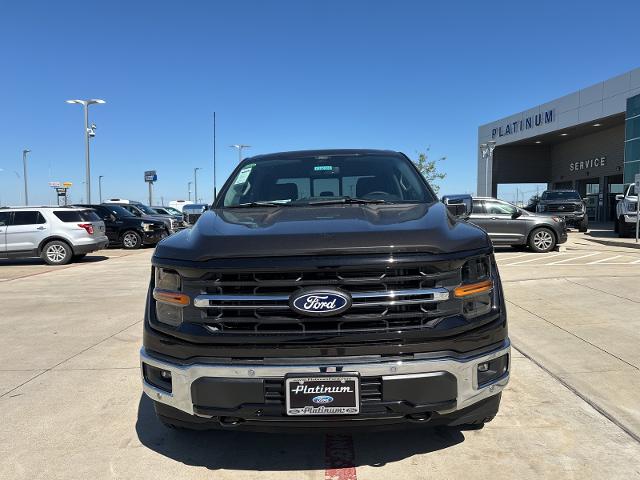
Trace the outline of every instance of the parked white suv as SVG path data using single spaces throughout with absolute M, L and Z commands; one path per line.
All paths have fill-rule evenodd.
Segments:
M 0 258 L 13 258 L 40 257 L 49 265 L 62 265 L 81 258 L 88 253 L 105 248 L 108 243 L 104 223 L 93 210 L 73 207 L 6 207 L 0 208 Z

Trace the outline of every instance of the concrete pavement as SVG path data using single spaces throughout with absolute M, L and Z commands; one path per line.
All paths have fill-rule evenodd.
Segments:
M 639 296 L 628 280 L 638 277 L 639 265 L 538 265 L 546 254 L 527 264 L 502 267 L 514 343 L 532 359 L 514 351 L 512 381 L 504 393 L 501 414 L 481 431 L 419 430 L 370 434 L 355 433 L 346 439 L 311 434 L 294 436 L 227 432 L 184 432 L 167 430 L 155 420 L 150 400 L 141 395 L 137 355 L 141 340 L 141 323 L 151 250 L 142 250 L 128 256 L 55 269 L 27 264 L 28 273 L 11 277 L 0 264 L 0 294 L 3 311 L 0 320 L 0 479 L 94 479 L 291 478 L 325 479 L 330 478 L 505 478 L 640 478 L 640 443 L 632 436 L 634 421 L 633 399 L 639 397 L 640 389 L 625 378 L 635 371 L 633 309 Z M 595 389 L 589 375 L 611 373 L 607 396 L 604 379 L 597 377 L 603 387 Z M 507 250 L 497 253 L 501 265 L 518 252 Z M 343 459 L 349 468 L 332 468 Z M 606 400 L 626 407 L 607 406 Z M 614 328 L 618 334 L 601 333 Z M 576 255 L 572 247 L 565 253 Z

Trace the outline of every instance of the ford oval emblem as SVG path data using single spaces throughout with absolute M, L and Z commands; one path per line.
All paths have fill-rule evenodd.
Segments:
M 351 307 L 352 301 L 350 295 L 346 292 L 336 289 L 308 289 L 301 290 L 291 295 L 290 300 L 290 305 L 293 310 L 304 315 L 317 316 L 327 316 L 336 315 L 343 312 Z
M 312 397 L 312 402 L 316 404 L 327 404 L 331 403 L 335 400 L 332 396 L 326 395 L 321 395 L 313 398 Z

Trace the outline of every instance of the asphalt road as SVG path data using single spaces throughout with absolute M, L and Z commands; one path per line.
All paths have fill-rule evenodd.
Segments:
M 539 255 L 506 249 L 497 253 L 509 306 L 510 330 L 514 346 L 512 381 L 504 393 L 501 414 L 481 431 L 433 430 L 425 429 L 376 434 L 330 435 L 291 435 L 226 432 L 185 432 L 165 430 L 155 419 L 150 401 L 141 395 L 137 355 L 141 340 L 141 322 L 151 249 L 130 253 L 112 249 L 71 266 L 52 268 L 33 261 L 0 262 L 0 412 L 0 479 L 124 479 L 281 478 L 286 479 L 501 478 L 640 478 L 639 406 L 640 386 L 638 367 L 640 276 L 640 256 L 623 249 L 572 241 L 565 252 Z

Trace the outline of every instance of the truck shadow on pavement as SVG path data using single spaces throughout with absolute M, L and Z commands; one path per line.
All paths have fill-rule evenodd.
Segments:
M 334 460 L 323 434 L 305 433 L 301 434 L 261 433 L 234 431 L 196 431 L 167 429 L 156 418 L 152 401 L 143 394 L 139 402 L 136 432 L 141 443 L 155 452 L 187 465 L 205 467 L 212 470 L 225 469 L 234 470 L 281 471 L 314 470 L 331 468 Z M 352 434 L 355 451 L 345 455 L 353 465 L 341 465 L 341 467 L 380 466 L 413 456 L 441 450 L 463 442 L 465 438 L 460 430 L 446 428 L 418 428 L 372 433 L 356 433 Z M 340 458 L 345 452 L 337 452 Z

